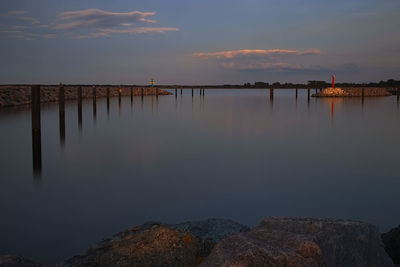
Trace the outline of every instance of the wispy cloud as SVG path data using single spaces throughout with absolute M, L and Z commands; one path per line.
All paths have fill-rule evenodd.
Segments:
M 261 49 L 243 49 L 241 50 L 235 50 L 215 52 L 205 52 L 193 53 L 192 56 L 197 57 L 204 59 L 232 59 L 241 56 L 254 56 L 267 57 L 271 56 L 294 55 L 313 55 L 322 53 L 319 49 L 299 50 L 275 49 L 267 49 L 269 50 Z
M 53 29 L 63 29 L 86 28 L 105 28 L 122 26 L 127 25 L 131 26 L 132 24 L 141 22 L 148 23 L 155 23 L 156 21 L 147 17 L 155 16 L 156 12 L 142 12 L 138 11 L 124 12 L 110 12 L 97 9 L 88 9 L 86 10 L 71 11 L 65 12 L 60 14 L 60 18 L 58 22 L 53 26 Z
M 10 11 L 9 14 L 12 15 L 21 15 L 26 14 L 29 12 L 25 10 L 12 10 L 14 11 Z
M 241 49 L 239 50 L 231 50 L 215 52 L 200 52 L 191 54 L 191 56 L 205 60 L 210 60 L 217 63 L 221 68 L 240 70 L 264 70 L 287 71 L 291 71 L 303 69 L 307 69 L 310 68 L 300 64 L 294 59 L 305 56 L 318 55 L 322 52 L 318 49 L 297 50 L 285 49 Z
M 179 31 L 179 29 L 177 28 L 165 27 L 133 27 L 135 28 L 121 29 L 102 29 L 96 32 L 91 33 L 87 35 L 77 35 L 73 37 L 74 39 L 90 38 L 109 37 L 114 34 L 126 34 L 130 35 L 141 34 L 164 34 L 171 31 Z

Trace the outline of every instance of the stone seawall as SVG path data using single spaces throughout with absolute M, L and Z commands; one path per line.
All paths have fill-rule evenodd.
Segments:
M 363 95 L 363 89 L 364 91 L 364 97 L 388 96 L 392 95 L 386 90 L 388 89 L 385 88 L 371 88 L 365 87 L 367 88 L 327 88 L 319 92 L 312 95 L 314 97 L 362 97 Z
M 30 86 L 0 86 L 0 107 L 23 105 L 31 104 L 31 93 Z M 58 102 L 58 86 L 41 86 L 41 103 L 52 102 Z M 65 100 L 72 100 L 77 99 L 78 86 L 64 86 L 65 90 Z M 110 87 L 110 97 L 118 96 L 120 88 L 122 90 L 121 96 L 130 96 L 132 87 Z M 89 86 L 82 87 L 82 98 L 93 98 L 93 87 Z M 96 87 L 96 98 L 103 98 L 107 96 L 107 87 Z M 156 88 L 144 88 L 143 92 L 145 96 L 156 95 Z M 133 88 L 133 92 L 134 96 L 141 96 L 141 88 Z M 159 89 L 159 95 L 171 95 L 171 93 L 163 89 Z

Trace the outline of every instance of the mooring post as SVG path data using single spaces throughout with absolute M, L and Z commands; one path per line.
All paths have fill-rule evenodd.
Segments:
M 192 93 L 192 98 L 194 95 L 194 91 L 193 87 L 191 91 Z
M 144 95 L 144 88 L 142 86 L 141 91 L 141 97 L 145 96 Z
M 78 93 L 77 91 L 78 97 L 78 126 L 81 131 L 82 127 L 82 87 L 79 86 L 78 89 Z
M 272 88 L 270 88 L 270 98 L 272 99 L 274 96 L 274 89 Z
M 40 175 L 41 171 L 42 162 L 41 157 L 41 129 L 40 106 L 40 85 L 32 85 L 31 90 L 31 102 L 32 124 L 32 141 L 33 163 L 34 175 Z
M 307 88 L 307 99 L 310 100 L 310 88 Z
M 298 87 L 297 89 L 296 87 L 295 92 L 296 100 L 298 97 Z
M 118 98 L 120 104 L 121 102 L 121 97 L 122 89 L 121 87 L 118 91 Z
M 133 102 L 133 89 L 131 86 L 130 90 L 131 102 Z
M 180 89 L 180 93 L 182 96 L 183 92 L 182 94 L 183 91 L 183 88 Z
M 205 94 L 205 89 L 203 87 L 203 97 Z
M 362 92 L 361 93 L 363 99 L 365 95 L 365 88 L 362 88 Z
M 157 86 L 156 91 L 156 96 L 158 99 L 159 93 L 159 88 Z
M 399 102 L 399 96 L 400 98 L 399 94 L 399 90 L 400 89 L 396 88 L 397 102 Z
M 59 89 L 59 98 L 58 96 L 59 104 L 59 116 L 60 134 L 60 139 L 61 145 L 64 145 L 65 143 L 65 91 L 64 87 L 60 82 Z

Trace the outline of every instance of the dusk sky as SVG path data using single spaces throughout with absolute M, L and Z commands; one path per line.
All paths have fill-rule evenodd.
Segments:
M 306 82 L 310 80 L 329 80 L 330 75 L 335 74 L 338 82 L 368 82 L 390 79 L 400 79 L 400 0 L 245 0 L 148 0 L 144 1 L 108 0 L 63 0 L 0 0 L 0 83 L 28 83 L 147 84 L 151 77 L 159 84 L 240 84 L 259 81 L 270 82 Z

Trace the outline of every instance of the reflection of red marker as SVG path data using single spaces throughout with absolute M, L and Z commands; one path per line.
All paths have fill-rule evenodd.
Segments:
M 332 75 L 332 87 L 334 90 L 334 84 L 335 86 L 334 82 L 335 84 L 335 77 L 336 76 Z

